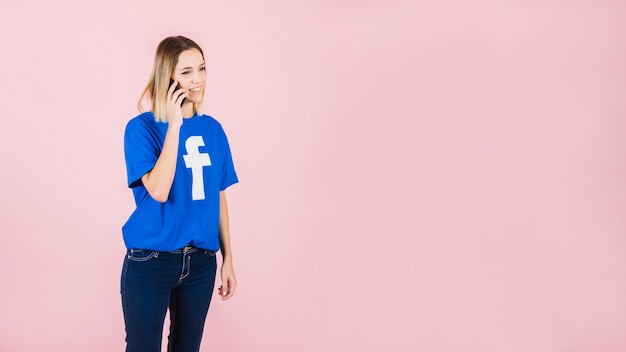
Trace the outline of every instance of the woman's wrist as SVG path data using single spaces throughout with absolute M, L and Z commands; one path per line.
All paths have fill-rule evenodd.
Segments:
M 225 263 L 232 263 L 232 255 L 230 253 L 226 253 L 222 252 L 222 256 L 224 264 Z

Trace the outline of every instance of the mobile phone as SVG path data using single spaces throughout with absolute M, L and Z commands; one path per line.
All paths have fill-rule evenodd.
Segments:
M 172 79 L 170 79 L 169 85 L 168 87 L 168 91 L 170 86 L 171 87 L 174 82 L 174 80 Z M 183 98 L 182 103 L 181 101 L 181 106 L 185 103 L 186 99 L 187 98 Z M 180 86 L 175 87 L 178 88 L 175 90 L 180 89 L 181 89 Z

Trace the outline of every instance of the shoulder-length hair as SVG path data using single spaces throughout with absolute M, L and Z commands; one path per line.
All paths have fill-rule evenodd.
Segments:
M 199 50 L 204 59 L 203 52 L 199 45 L 192 40 L 182 36 L 168 37 L 161 41 L 157 48 L 152 71 L 149 81 L 140 97 L 138 104 L 139 112 L 143 111 L 143 101 L 146 97 L 151 105 L 151 109 L 156 120 L 160 122 L 167 122 L 166 109 L 167 93 L 170 86 L 170 80 L 179 58 L 180 54 L 186 50 L 195 49 Z M 199 113 L 201 108 L 201 104 L 194 104 L 194 111 Z

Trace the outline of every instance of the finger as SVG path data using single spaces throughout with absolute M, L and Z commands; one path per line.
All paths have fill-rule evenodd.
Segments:
M 187 93 L 183 89 L 179 89 L 175 94 L 177 94 L 177 96 L 175 100 L 176 105 L 181 106 L 182 106 L 182 101 L 187 97 Z
M 231 298 L 234 294 L 234 290 L 231 290 L 221 299 L 226 300 L 227 300 Z
M 168 98 L 171 99 L 173 95 L 173 94 L 176 89 L 178 85 L 178 81 L 174 81 L 170 86 L 168 89 Z
M 221 299 L 226 300 L 227 300 L 233 296 L 235 292 L 235 288 L 236 284 L 234 279 L 228 279 L 226 285 L 227 283 L 227 288 L 226 295 Z

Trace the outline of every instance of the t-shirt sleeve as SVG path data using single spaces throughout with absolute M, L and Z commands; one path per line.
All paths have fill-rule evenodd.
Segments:
M 153 168 L 158 158 L 159 152 L 159 148 L 155 140 L 149 133 L 145 127 L 140 124 L 130 122 L 126 129 L 124 137 L 124 148 L 127 173 L 128 188 L 132 188 L 141 185 L 141 178 Z
M 230 186 L 238 182 L 238 177 L 235 170 L 232 158 L 232 156 L 228 140 L 223 130 L 222 130 L 224 145 L 224 160 L 222 172 L 222 176 L 220 186 L 220 191 L 224 190 Z

